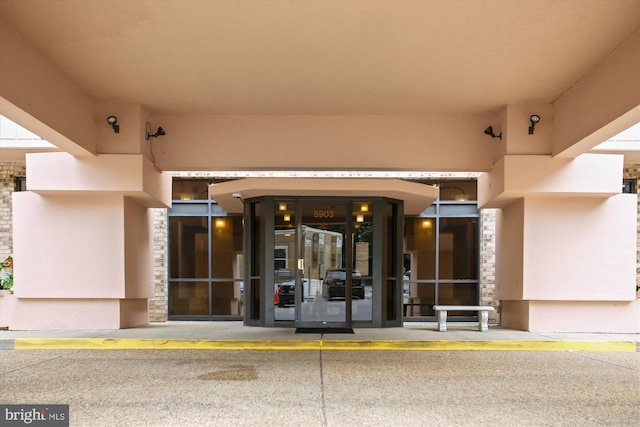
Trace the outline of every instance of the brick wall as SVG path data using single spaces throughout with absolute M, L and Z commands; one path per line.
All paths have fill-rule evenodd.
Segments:
M 167 220 L 167 209 L 161 208 L 152 209 L 154 234 L 153 241 L 154 265 L 155 289 L 154 295 L 149 301 L 149 317 L 150 321 L 166 321 L 168 317 L 168 280 L 167 276 L 168 270 L 167 262 L 168 256 L 167 231 L 168 227 Z
M 490 323 L 497 324 L 500 318 L 498 313 L 499 301 L 495 299 L 495 247 L 496 225 L 496 209 L 482 209 L 480 215 L 480 251 L 479 255 L 480 259 L 480 304 L 492 306 L 496 308 L 496 312 L 489 312 L 489 318 Z
M 12 255 L 13 249 L 12 224 L 12 194 L 15 188 L 15 180 L 16 176 L 26 176 L 26 166 L 25 162 L 0 162 L 0 260 L 4 260 L 7 256 Z

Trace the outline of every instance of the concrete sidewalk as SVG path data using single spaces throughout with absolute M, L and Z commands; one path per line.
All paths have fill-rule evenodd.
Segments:
M 630 352 L 640 351 L 640 334 L 536 333 L 490 326 L 488 332 L 477 332 L 477 323 L 448 323 L 448 332 L 437 332 L 437 323 L 424 323 L 406 322 L 403 328 L 355 328 L 353 334 L 335 333 L 296 333 L 294 328 L 270 328 L 244 327 L 241 321 L 221 322 L 171 322 L 153 323 L 142 327 L 114 330 L 62 331 L 0 331 L 0 350 L 47 349 L 215 349 L 239 350 L 243 349 L 286 350 L 520 350 L 555 351 L 607 351 Z

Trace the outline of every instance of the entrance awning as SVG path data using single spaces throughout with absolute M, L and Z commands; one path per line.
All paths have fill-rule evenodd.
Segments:
M 397 179 L 375 178 L 371 179 L 363 178 L 246 178 L 210 185 L 209 190 L 210 196 L 229 213 L 243 213 L 243 200 L 256 197 L 267 196 L 304 196 L 333 197 L 385 197 L 404 201 L 404 215 L 419 215 L 439 197 L 439 189 L 433 186 Z

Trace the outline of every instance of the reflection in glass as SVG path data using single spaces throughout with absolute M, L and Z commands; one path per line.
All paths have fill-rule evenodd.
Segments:
M 172 184 L 172 200 L 180 200 L 184 201 L 195 200 L 208 200 L 208 188 L 209 182 L 208 180 L 190 179 L 184 179 L 174 178 Z
M 397 244 L 397 240 L 396 219 L 397 215 L 395 203 L 386 203 L 385 212 L 386 231 L 383 235 L 384 259 L 383 257 L 384 266 L 383 271 L 387 278 L 386 283 L 386 321 L 392 321 L 398 319 L 397 306 L 397 295 L 398 287 L 396 275 L 398 266 L 397 263 L 397 255 L 398 251 Z
M 295 227 L 295 218 L 296 202 L 284 200 L 278 201 L 276 200 L 274 204 L 275 208 L 274 217 L 274 278 L 273 289 L 275 312 L 274 319 L 279 321 L 286 320 L 291 321 L 295 320 L 295 295 L 301 295 L 301 290 L 296 289 L 295 276 L 296 259 L 295 258 L 295 244 L 296 240 Z
M 300 268 L 301 279 L 304 286 L 304 300 L 301 306 L 300 320 L 304 323 L 319 323 L 324 324 L 333 322 L 342 323 L 346 322 L 345 289 L 345 282 L 337 277 L 339 269 L 343 269 L 345 265 L 345 228 L 347 213 L 345 204 L 339 204 L 323 201 L 309 201 L 302 204 L 302 217 L 301 234 L 298 238 L 298 244 L 301 249 Z M 345 277 L 352 275 L 345 271 Z M 336 293 L 341 288 L 342 294 Z
M 439 277 L 445 279 L 477 279 L 478 271 L 478 218 L 440 218 L 439 255 Z
M 438 304 L 449 305 L 477 305 L 478 286 L 477 283 L 440 283 L 438 289 Z M 468 312 L 450 312 L 449 315 L 468 315 Z
M 169 315 L 187 315 L 196 316 L 201 315 L 205 316 L 209 314 L 209 291 L 207 282 L 170 282 L 170 306 Z
M 240 289 L 240 283 L 232 281 L 214 281 L 212 284 L 212 309 L 211 315 L 240 315 L 242 306 L 240 299 L 241 294 Z
M 440 200 L 445 201 L 456 201 L 458 202 L 473 201 L 477 200 L 477 181 L 473 180 L 467 181 L 460 181 L 458 180 L 454 181 L 440 180 L 439 184 L 440 192 Z
M 435 283 L 417 283 L 405 281 L 405 300 L 404 305 L 405 312 L 407 317 L 422 316 L 432 316 L 435 314 L 432 307 L 436 303 L 435 292 L 436 287 Z
M 405 246 L 406 252 L 412 254 L 412 280 L 434 280 L 436 277 L 436 218 L 405 218 Z
M 261 262 L 260 249 L 263 241 L 262 237 L 262 224 L 261 220 L 262 210 L 262 205 L 258 201 L 250 204 L 249 210 L 251 219 L 250 224 L 251 229 L 249 231 L 251 237 L 250 258 L 250 278 L 247 278 L 250 282 L 249 294 L 251 299 L 248 303 L 248 311 L 250 320 L 260 320 L 261 316 L 260 306 L 261 307 L 262 282 L 260 278 L 261 270 Z
M 171 252 L 170 257 L 171 262 L 170 267 L 170 278 L 208 278 L 208 218 L 197 216 L 174 216 L 170 218 L 170 248 Z
M 352 296 L 352 321 L 372 321 L 372 311 L 373 285 L 372 276 L 373 272 L 372 268 L 373 252 L 373 202 L 367 201 L 358 201 L 353 203 L 353 240 L 352 244 L 353 251 Z
M 234 216 L 212 217 L 211 238 L 211 276 L 214 280 L 212 284 L 212 315 L 240 315 L 239 307 L 243 304 L 241 297 L 243 283 L 241 279 L 243 270 L 242 240 L 243 234 L 242 217 Z

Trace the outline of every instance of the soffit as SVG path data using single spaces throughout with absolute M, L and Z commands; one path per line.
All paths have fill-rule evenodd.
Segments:
M 551 103 L 591 70 L 640 28 L 640 2 L 636 0 L 528 1 L 496 0 L 474 1 L 436 0 L 424 1 L 402 0 L 305 1 L 273 0 L 256 1 L 112 0 L 73 1 L 57 0 L 1 0 L 0 16 L 62 69 L 64 73 L 97 100 L 125 102 L 145 105 L 152 113 L 161 114 L 492 114 L 505 104 Z
M 247 178 L 238 180 L 219 183 L 210 186 L 209 193 L 212 198 L 229 213 L 242 213 L 244 200 L 262 196 L 289 196 L 302 197 L 306 196 L 327 197 L 386 197 L 404 201 L 404 215 L 417 215 L 421 213 L 437 199 L 439 194 L 438 188 L 428 185 L 395 179 L 324 178 Z

